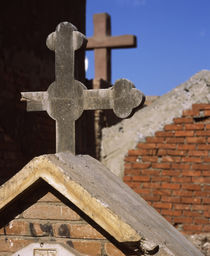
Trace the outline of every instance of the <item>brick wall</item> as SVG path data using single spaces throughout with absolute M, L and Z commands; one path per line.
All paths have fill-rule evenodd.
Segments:
M 147 137 L 145 142 L 140 142 L 135 148 L 130 150 L 125 158 L 125 168 L 124 181 L 159 212 L 173 225 L 183 232 L 190 234 L 195 233 L 210 232 L 210 223 L 209 219 L 210 215 L 210 104 L 195 104 L 191 109 L 184 111 L 181 118 L 175 118 L 171 124 L 165 126 L 163 131 L 156 132 L 154 137 Z
M 36 187 L 23 196 L 16 203 L 12 205 L 12 212 L 10 206 L 0 215 L 0 256 L 8 256 L 33 242 L 48 242 L 53 241 L 70 246 L 87 255 L 119 256 L 124 255 L 113 243 L 108 240 L 103 230 L 94 223 L 75 206 L 61 195 L 44 183 Z M 47 189 L 47 193 L 43 192 Z M 41 198 L 38 197 L 42 194 Z

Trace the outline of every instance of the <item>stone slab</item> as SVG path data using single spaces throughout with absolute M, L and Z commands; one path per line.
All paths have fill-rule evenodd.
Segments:
M 80 256 L 84 255 L 75 250 L 75 249 L 67 247 L 63 245 L 56 243 L 47 243 L 42 242 L 38 243 L 32 243 L 24 248 L 13 254 L 11 255 L 14 256 Z
M 89 156 L 81 155 L 75 156 L 69 152 L 63 152 L 52 155 L 46 155 L 35 158 L 30 162 L 18 173 L 7 182 L 0 187 L 0 210 L 5 207 L 22 192 L 33 184 L 37 180 L 41 178 L 53 187 L 85 213 L 107 232 L 119 242 L 124 243 L 135 243 L 134 255 L 141 251 L 150 253 L 153 256 L 156 252 L 155 250 L 159 247 L 161 252 L 156 255 L 184 256 L 201 256 L 202 254 L 181 234 L 172 226 L 155 210 L 145 201 L 125 184 L 102 164 Z

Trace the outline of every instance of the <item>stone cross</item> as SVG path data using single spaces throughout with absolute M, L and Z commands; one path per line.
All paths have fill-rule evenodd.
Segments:
M 124 118 L 131 114 L 132 109 L 138 106 L 143 101 L 144 97 L 140 91 L 134 88 L 133 84 L 129 81 L 125 79 L 117 80 L 114 86 L 108 89 L 89 90 L 80 82 L 74 79 L 74 55 L 75 51 L 83 46 L 86 41 L 85 36 L 76 30 L 76 29 L 71 23 L 63 22 L 58 25 L 55 32 L 49 35 L 47 39 L 47 47 L 55 52 L 55 71 L 56 79 L 49 87 L 47 91 L 43 92 L 22 92 L 22 100 L 27 101 L 27 111 L 47 111 L 50 117 L 56 120 L 56 152 L 66 151 L 68 150 L 75 154 L 75 122 L 81 115 L 84 110 L 109 109 L 113 109 L 114 113 L 119 117 Z
M 118 48 L 127 48 L 136 47 L 136 37 L 132 35 L 115 36 L 111 36 L 111 25 L 110 16 L 106 13 L 101 13 L 99 14 L 95 14 L 93 18 L 94 24 L 94 36 L 88 39 L 87 50 L 91 50 L 94 49 L 95 67 L 95 79 L 103 79 L 109 82 L 111 81 L 111 49 Z

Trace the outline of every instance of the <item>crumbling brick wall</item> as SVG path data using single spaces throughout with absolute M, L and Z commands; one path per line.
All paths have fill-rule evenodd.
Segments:
M 167 219 L 173 225 L 183 232 L 189 234 L 206 232 L 210 232 L 210 171 L 210 104 L 194 104 L 191 109 L 184 111 L 182 117 L 178 118 L 174 118 L 173 123 L 164 126 L 164 130 L 156 132 L 154 137 L 147 137 L 145 142 L 139 143 L 135 148 L 130 150 L 125 158 L 125 168 L 124 181 Z
M 44 183 L 31 189 L 14 204 L 8 207 L 5 212 L 1 212 L 0 227 L 0 256 L 8 256 L 33 242 L 57 242 L 74 248 L 83 254 L 94 256 L 98 255 L 107 256 L 124 255 L 114 244 L 107 239 L 107 235 L 97 224 L 92 221 L 83 213 L 79 209 L 48 185 Z

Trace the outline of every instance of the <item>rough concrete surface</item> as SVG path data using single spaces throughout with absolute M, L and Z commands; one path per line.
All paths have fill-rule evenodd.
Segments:
M 30 162 L 18 173 L 0 187 L 0 210 L 5 207 L 21 193 L 41 178 L 53 187 L 85 213 L 107 232 L 118 241 L 124 243 L 135 242 L 134 255 L 148 255 L 188 256 L 199 256 L 203 255 L 192 244 L 145 201 L 117 177 L 98 161 L 89 156 L 81 155 L 75 156 L 69 152 L 65 152 L 52 155 L 46 155 L 35 158 Z M 160 252 L 156 253 L 159 246 Z
M 124 158 L 129 149 L 133 149 L 140 141 L 144 141 L 147 136 L 154 136 L 155 132 L 163 129 L 166 124 L 172 123 L 173 119 L 182 115 L 183 110 L 191 108 L 192 104 L 199 103 L 210 103 L 210 71 L 205 70 L 196 74 L 187 81 L 166 94 L 160 97 L 147 107 L 141 109 L 130 118 L 122 121 L 116 125 L 109 128 L 104 128 L 102 132 L 102 142 L 101 155 L 102 163 L 106 165 L 112 172 L 121 177 L 123 176 Z

